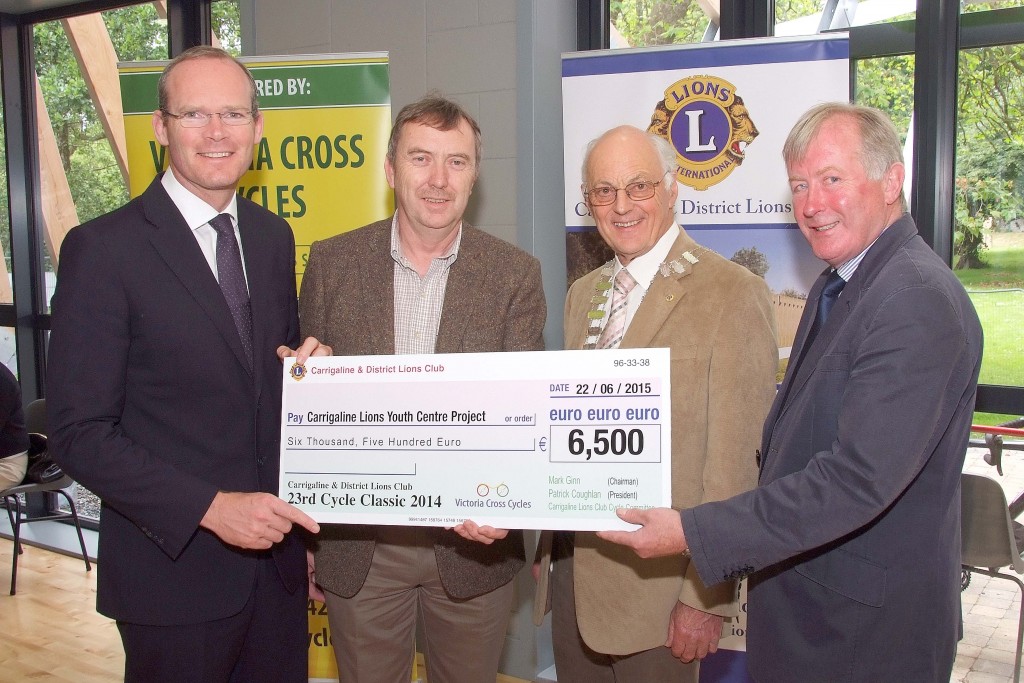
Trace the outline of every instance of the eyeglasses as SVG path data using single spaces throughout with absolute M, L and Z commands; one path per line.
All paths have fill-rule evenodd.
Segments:
M 612 204 L 616 199 L 619 191 L 624 191 L 629 199 L 636 201 L 646 200 L 654 196 L 657 187 L 671 171 L 664 173 L 659 181 L 649 181 L 643 180 L 630 183 L 624 187 L 618 188 L 606 185 L 597 186 L 583 192 L 585 198 L 591 205 L 600 206 Z
M 224 124 L 232 126 L 242 126 L 251 123 L 255 117 L 255 113 L 247 110 L 233 110 L 221 112 L 208 113 L 197 111 L 186 111 L 176 115 L 166 110 L 160 110 L 166 115 L 178 120 L 181 126 L 187 128 L 198 128 L 207 126 L 214 116 L 218 116 Z

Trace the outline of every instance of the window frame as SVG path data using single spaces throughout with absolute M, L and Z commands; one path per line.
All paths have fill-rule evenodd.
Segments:
M 33 28 L 35 24 L 147 3 L 136 0 L 89 0 L 59 8 L 18 14 L 0 13 L 0 80 L 2 84 L 11 243 L 11 267 L 14 304 L 0 304 L 0 326 L 15 328 L 16 358 L 24 405 L 45 395 L 46 348 L 51 322 L 47 309 L 42 239 L 43 218 L 40 197 L 39 155 L 35 132 L 37 119 L 34 84 Z M 211 43 L 211 0 L 167 0 L 169 59 L 194 45 Z M 48 493 L 40 499 L 26 500 L 30 514 L 44 514 L 56 508 L 56 494 Z M 82 527 L 97 529 L 98 523 L 83 518 Z
M 952 262 L 953 189 L 955 167 L 955 134 L 958 84 L 956 79 L 959 50 L 1019 43 L 1024 44 L 1024 8 L 997 9 L 960 14 L 960 2 L 953 0 L 917 0 L 917 10 L 913 20 L 839 29 L 850 34 L 851 83 L 856 59 L 915 54 L 915 122 L 912 165 L 913 179 L 910 206 L 923 239 L 948 263 Z M 769 37 L 774 30 L 774 0 L 720 0 L 722 39 Z M 1024 387 L 979 384 L 976 411 L 1024 416 Z M 596 29 L 602 36 L 593 34 L 584 37 L 581 19 L 579 49 L 608 48 L 610 21 L 610 0 L 576 0 L 579 14 L 590 18 L 590 27 L 594 26 L 594 16 L 603 16 L 604 24 Z

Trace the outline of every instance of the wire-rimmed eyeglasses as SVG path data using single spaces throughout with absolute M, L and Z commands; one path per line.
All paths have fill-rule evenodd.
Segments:
M 217 115 L 224 124 L 234 126 L 242 126 L 251 123 L 255 117 L 254 112 L 247 110 L 232 110 L 209 113 L 198 111 L 187 111 L 177 114 L 161 109 L 162 113 L 177 120 L 182 127 L 191 128 L 205 127 Z
M 591 205 L 600 206 L 612 204 L 615 200 L 619 191 L 624 191 L 629 199 L 636 201 L 642 201 L 653 197 L 658 186 L 671 171 L 667 171 L 658 181 L 641 180 L 630 183 L 623 187 L 618 188 L 608 185 L 599 185 L 583 192 L 584 197 Z

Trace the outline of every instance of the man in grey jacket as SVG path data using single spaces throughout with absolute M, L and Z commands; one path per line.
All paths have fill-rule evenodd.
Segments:
M 763 429 L 758 489 L 686 510 L 621 511 L 621 518 L 644 526 L 636 532 L 603 532 L 602 537 L 631 546 L 643 557 L 686 552 L 707 584 L 749 574 L 748 667 L 756 682 L 814 680 L 872 683 L 950 680 L 960 622 L 960 478 L 974 405 L 982 348 L 982 332 L 974 308 L 960 283 L 918 234 L 902 194 L 904 174 L 899 136 L 886 116 L 875 109 L 830 102 L 809 110 L 795 126 L 783 148 L 797 222 L 816 256 L 830 264 L 809 293 L 787 374 Z

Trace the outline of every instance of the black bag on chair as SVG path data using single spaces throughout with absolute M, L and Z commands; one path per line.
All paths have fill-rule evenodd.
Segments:
M 28 452 L 28 468 L 24 479 L 25 483 L 42 484 L 49 483 L 60 479 L 63 475 L 63 471 L 52 459 L 48 452 L 46 436 L 38 433 L 29 433 L 30 445 Z

